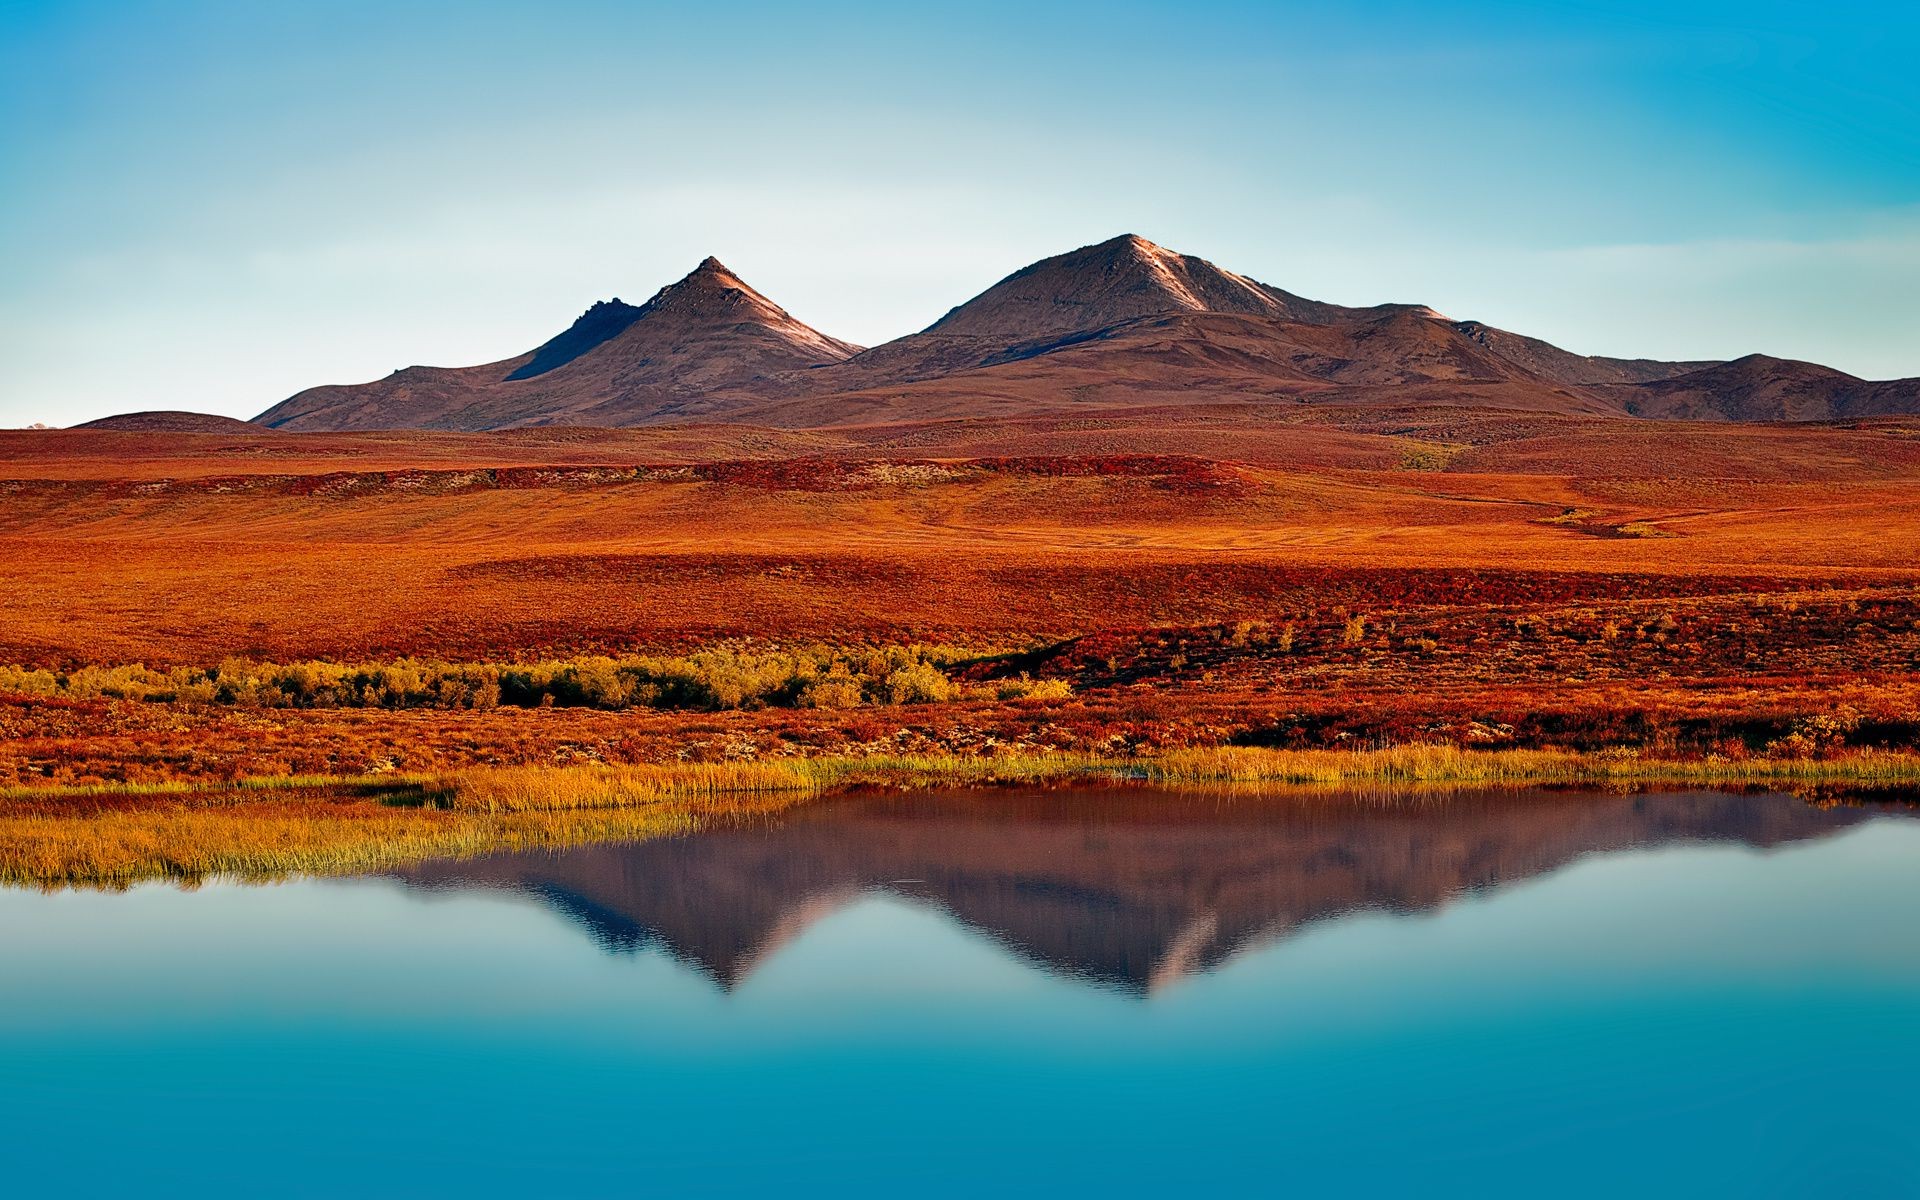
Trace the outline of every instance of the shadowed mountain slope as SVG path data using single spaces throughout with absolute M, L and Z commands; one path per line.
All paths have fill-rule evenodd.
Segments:
M 468 368 L 409 367 L 372 384 L 319 387 L 300 393 L 256 418 L 258 424 L 295 431 L 407 428 L 477 430 L 560 423 L 615 426 L 653 421 L 698 419 L 724 407 L 729 398 L 765 399 L 797 391 L 794 377 L 814 367 L 844 359 L 859 349 L 805 326 L 710 257 L 686 277 L 636 308 L 616 300 L 595 304 L 567 330 L 531 352 L 499 362 Z

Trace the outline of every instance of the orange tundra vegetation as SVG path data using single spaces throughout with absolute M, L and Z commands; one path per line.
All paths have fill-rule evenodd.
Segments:
M 5 432 L 0 448 L 0 788 L 439 772 L 486 766 L 698 762 L 895 754 L 1137 756 L 1212 745 L 1311 748 L 1420 744 L 1635 752 L 1704 760 L 1813 759 L 1914 747 L 1920 732 L 1920 428 L 1905 418 L 1810 425 L 1684 425 L 1538 413 L 1216 404 L 1166 411 L 785 430 L 730 426 L 457 434 Z

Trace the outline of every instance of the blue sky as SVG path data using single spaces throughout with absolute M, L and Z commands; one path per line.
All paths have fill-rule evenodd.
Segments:
M 1350 303 L 1414 300 L 1593 353 L 1722 358 L 1761 349 L 1878 377 L 1920 374 L 1920 8 L 1902 4 L 979 3 L 798 5 L 67 3 L 0 2 L 0 425 L 74 422 L 117 411 L 171 406 L 249 416 L 308 384 L 370 380 L 403 365 L 483 362 L 532 348 L 600 297 L 640 300 L 712 253 L 809 324 L 869 345 L 919 328 L 1012 269 L 1049 254 L 1129 231 L 1305 295 Z

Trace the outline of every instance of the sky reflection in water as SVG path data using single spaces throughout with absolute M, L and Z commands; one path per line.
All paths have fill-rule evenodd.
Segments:
M 1920 828 L 1904 807 L 1816 809 L 1786 796 L 1506 794 L 1354 805 L 1078 792 L 865 797 L 817 806 L 773 823 L 646 845 L 418 868 L 396 878 L 95 893 L 0 892 L 0 1152 L 14 1186 L 88 1193 L 197 1190 L 732 1193 L 1214 1190 L 1529 1193 L 1911 1194 L 1920 1189 L 1920 1137 L 1903 1114 L 1918 1075 Z

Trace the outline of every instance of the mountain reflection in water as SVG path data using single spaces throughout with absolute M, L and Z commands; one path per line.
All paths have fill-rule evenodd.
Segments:
M 1760 849 L 1826 837 L 1878 815 L 1913 813 L 1907 806 L 1816 807 L 1790 795 L 1706 791 L 1624 794 L 1569 790 L 1487 790 L 1439 793 L 1326 793 L 1262 796 L 1123 788 L 1051 790 L 956 790 L 860 795 L 807 804 L 775 818 L 640 844 L 502 855 L 464 862 L 428 864 L 396 873 L 409 885 L 434 889 L 505 889 L 537 898 L 575 920 L 611 952 L 660 947 L 730 990 L 808 926 L 866 894 L 889 893 L 936 907 L 1047 971 L 1143 995 L 1318 921 L 1361 910 L 1415 913 L 1436 909 L 1460 893 L 1495 889 L 1541 875 L 1586 855 L 1693 842 L 1732 843 Z

